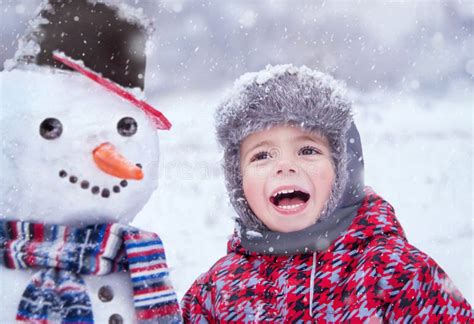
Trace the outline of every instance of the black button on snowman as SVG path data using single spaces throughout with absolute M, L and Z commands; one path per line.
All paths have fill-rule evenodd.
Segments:
M 121 315 L 117 314 L 114 314 L 110 316 L 109 320 L 109 324 L 121 324 L 123 323 L 123 319 Z
M 99 290 L 98 295 L 99 299 L 103 302 L 110 302 L 113 298 L 113 291 L 111 287 L 109 286 L 102 286 Z

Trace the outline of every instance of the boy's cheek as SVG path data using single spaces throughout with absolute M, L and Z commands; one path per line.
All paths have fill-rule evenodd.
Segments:
M 263 183 L 268 176 L 269 172 L 268 170 L 268 166 L 248 166 L 243 170 L 242 171 L 243 179 L 249 181 L 247 182 L 259 183 Z
M 256 196 L 257 192 L 257 188 L 255 187 L 250 184 L 246 186 L 244 184 L 244 193 L 246 197 L 247 201 L 253 201 Z
M 252 182 L 244 181 L 243 186 L 244 191 L 244 195 L 250 207 L 254 213 L 258 218 L 262 211 L 263 206 L 265 205 L 263 196 L 263 186 L 257 183 Z
M 313 174 L 317 175 L 323 173 L 335 173 L 335 168 L 331 162 L 331 161 L 324 159 L 320 159 L 322 160 L 314 161 L 307 161 L 304 163 L 300 164 L 300 169 L 307 173 L 308 174 Z
M 259 192 L 261 192 L 264 186 L 264 176 L 263 178 L 261 174 L 258 174 L 259 171 L 255 170 L 248 170 L 246 174 L 244 175 L 243 180 L 243 185 L 244 193 L 247 195 L 251 195 L 253 196 Z
M 300 166 L 300 170 L 309 175 L 317 175 L 319 172 L 320 174 L 320 168 L 314 163 L 307 163 Z

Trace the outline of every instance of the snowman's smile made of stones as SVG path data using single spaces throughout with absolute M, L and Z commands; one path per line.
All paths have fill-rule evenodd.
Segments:
M 144 176 L 141 163 L 134 164 L 126 159 L 117 149 L 114 145 L 109 142 L 104 142 L 93 149 L 91 155 L 97 168 L 111 176 L 119 179 L 115 185 L 109 186 L 102 186 L 94 179 L 88 179 L 75 174 L 70 173 L 67 169 L 62 169 L 58 171 L 59 177 L 66 180 L 71 184 L 76 185 L 81 189 L 103 198 L 109 198 L 111 194 L 118 194 L 129 185 L 127 180 L 142 180 Z M 60 137 L 63 131 L 61 121 L 56 118 L 46 118 L 40 125 L 39 132 L 42 137 L 47 140 L 54 140 Z M 123 117 L 117 124 L 117 131 L 121 136 L 130 137 L 134 135 L 137 131 L 138 127 L 137 123 L 133 117 Z

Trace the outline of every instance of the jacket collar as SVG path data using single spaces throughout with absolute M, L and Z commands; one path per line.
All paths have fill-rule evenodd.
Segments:
M 288 233 L 266 232 L 261 235 L 242 235 L 242 228 L 234 233 L 228 244 L 228 251 L 248 255 L 258 255 L 281 256 L 308 254 L 316 252 L 331 251 L 337 250 L 340 245 L 362 244 L 373 236 L 384 235 L 394 235 L 406 240 L 404 232 L 395 216 L 393 207 L 370 188 L 366 186 L 364 199 L 359 206 L 353 206 L 349 208 L 340 209 L 339 221 L 335 223 L 321 221 L 301 231 Z

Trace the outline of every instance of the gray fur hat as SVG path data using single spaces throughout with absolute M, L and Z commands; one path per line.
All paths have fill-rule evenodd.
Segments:
M 305 131 L 325 136 L 329 140 L 336 176 L 331 195 L 322 214 L 322 218 L 326 217 L 333 212 L 343 192 L 347 179 L 346 164 L 347 160 L 345 135 L 352 122 L 351 106 L 345 95 L 345 86 L 326 74 L 312 70 L 304 66 L 299 68 L 289 64 L 285 65 L 268 66 L 260 72 L 245 74 L 236 81 L 231 92 L 218 107 L 216 114 L 216 126 L 218 141 L 224 150 L 224 168 L 226 184 L 230 200 L 238 215 L 237 221 L 248 230 L 267 230 L 266 226 L 255 216 L 244 196 L 240 166 L 240 145 L 243 139 L 253 133 L 279 125 L 288 124 L 297 126 Z

